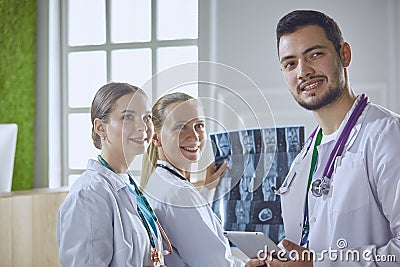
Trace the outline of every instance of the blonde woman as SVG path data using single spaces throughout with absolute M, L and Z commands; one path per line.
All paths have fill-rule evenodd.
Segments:
M 193 267 L 216 266 L 222 267 L 227 266 L 245 266 L 243 262 L 232 256 L 229 244 L 224 236 L 222 227 L 206 200 L 194 186 L 190 183 L 191 165 L 199 160 L 203 151 L 206 137 L 205 124 L 199 102 L 191 97 L 183 93 L 173 93 L 161 97 L 154 105 L 152 109 L 155 131 L 152 142 L 148 149 L 148 155 L 144 157 L 144 169 L 148 171 L 144 173 L 145 191 L 158 217 L 170 239 L 175 253 L 165 257 L 166 264 L 175 267 L 188 266 Z M 226 163 L 218 171 L 214 170 L 208 178 L 212 180 L 226 168 Z M 258 266 L 265 263 L 254 259 L 248 262 L 246 266 Z
M 153 128 L 151 117 L 151 108 L 148 98 L 142 90 L 134 86 L 123 83 L 110 83 L 100 88 L 94 97 L 91 108 L 92 137 L 95 147 L 101 150 L 98 160 L 88 160 L 87 169 L 72 186 L 68 195 L 59 210 L 57 229 L 60 261 L 63 266 L 163 266 L 162 230 L 153 211 L 128 171 L 128 167 L 136 155 L 143 154 L 146 145 L 152 136 Z

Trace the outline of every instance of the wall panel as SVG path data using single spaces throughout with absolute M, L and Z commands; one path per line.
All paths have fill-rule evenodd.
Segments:
M 24 267 L 31 266 L 35 267 L 52 266 L 60 266 L 58 256 L 58 248 L 56 238 L 57 213 L 59 208 L 67 193 L 66 191 L 37 190 L 14 192 L 7 194 L 0 194 L 0 267 Z

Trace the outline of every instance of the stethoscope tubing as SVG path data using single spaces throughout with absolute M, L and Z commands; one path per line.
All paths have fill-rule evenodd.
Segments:
M 334 159 L 341 156 L 345 147 L 347 141 L 350 136 L 351 131 L 357 122 L 368 103 L 368 98 L 365 94 L 361 94 L 359 101 L 356 106 L 349 118 L 332 151 L 325 166 L 322 177 L 322 179 L 319 178 L 315 180 L 320 180 L 320 185 L 325 184 L 329 189 L 329 183 L 330 185 L 332 175 L 334 171 L 335 163 Z M 318 125 L 313 131 L 307 140 L 306 152 L 303 155 L 303 159 L 308 152 L 312 144 L 312 142 L 316 134 L 320 128 Z M 296 175 L 296 172 L 290 180 L 289 184 L 274 190 L 275 193 L 280 195 L 285 194 L 288 190 L 288 188 Z
M 160 167 L 166 170 L 175 176 L 181 179 L 182 180 L 186 181 L 187 179 L 180 174 L 176 171 L 172 169 L 165 165 L 157 163 L 156 166 L 156 167 Z
M 346 143 L 350 135 L 351 131 L 358 120 L 361 114 L 366 106 L 368 102 L 368 97 L 365 96 L 365 94 L 361 94 L 359 102 L 355 109 L 352 113 L 342 132 L 331 153 L 323 173 L 323 177 L 327 177 L 330 180 L 334 170 L 334 159 L 341 156 L 343 152 Z

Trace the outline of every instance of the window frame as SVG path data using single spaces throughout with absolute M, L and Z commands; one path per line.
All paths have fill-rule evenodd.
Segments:
M 157 0 L 151 0 L 151 40 L 147 42 L 115 43 L 111 43 L 111 0 L 105 0 L 106 40 L 104 44 L 100 45 L 91 45 L 69 46 L 68 41 L 68 1 L 58 0 L 60 1 L 50 1 L 47 3 L 49 10 L 49 59 L 49 80 L 51 76 L 53 80 L 49 82 L 49 119 L 52 113 L 53 115 L 49 122 L 49 146 L 48 151 L 49 155 L 48 160 L 49 164 L 48 169 L 49 178 L 48 185 L 52 188 L 68 185 L 69 175 L 79 175 L 86 169 L 71 169 L 69 165 L 68 136 L 69 127 L 68 122 L 68 115 L 80 113 L 90 114 L 90 107 L 68 107 L 68 55 L 72 52 L 106 51 L 106 82 L 112 81 L 111 64 L 112 66 L 111 55 L 113 50 L 126 49 L 131 49 L 150 48 L 152 64 L 151 69 L 153 75 L 157 73 L 157 54 L 158 48 L 167 47 L 180 47 L 193 46 L 197 47 L 197 61 L 199 58 L 199 31 L 196 39 L 158 40 L 156 36 L 157 30 Z M 153 83 L 151 95 L 153 101 L 159 96 L 157 89 L 157 85 Z M 199 10 L 200 0 L 197 3 L 197 27 L 199 28 Z M 58 21 L 58 26 L 51 26 L 53 21 Z M 140 174 L 140 170 L 133 170 L 134 175 Z

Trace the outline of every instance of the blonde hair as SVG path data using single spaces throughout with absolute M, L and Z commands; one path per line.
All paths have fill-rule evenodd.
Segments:
M 152 108 L 152 119 L 155 133 L 160 133 L 166 118 L 165 110 L 171 105 L 174 104 L 187 101 L 194 99 L 193 97 L 181 92 L 177 92 L 175 93 L 167 94 L 158 99 L 154 104 Z M 150 142 L 146 153 L 144 154 L 142 162 L 142 177 L 140 185 L 143 189 L 148 182 L 149 179 L 155 168 L 156 163 L 159 158 L 158 149 L 154 143 Z

